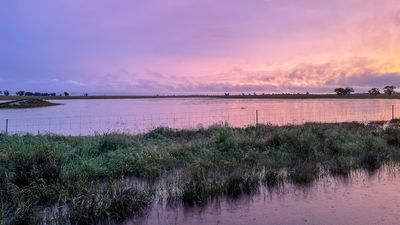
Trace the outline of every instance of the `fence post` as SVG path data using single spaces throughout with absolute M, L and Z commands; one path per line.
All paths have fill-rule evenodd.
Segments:
M 392 120 L 395 119 L 394 107 L 396 106 L 392 105 Z
M 6 119 L 5 122 L 5 134 L 8 135 L 8 119 Z
M 257 126 L 259 122 L 258 121 L 258 110 L 256 110 L 256 124 Z

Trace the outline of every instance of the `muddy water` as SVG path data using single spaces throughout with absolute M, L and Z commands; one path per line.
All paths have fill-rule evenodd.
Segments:
M 295 225 L 310 224 L 360 225 L 367 224 L 385 225 L 400 224 L 400 168 L 387 166 L 376 172 L 357 171 L 352 173 L 348 178 L 324 177 L 307 186 L 299 186 L 286 182 L 282 185 L 274 189 L 262 188 L 259 193 L 251 196 L 242 196 L 237 199 L 229 199 L 225 198 L 216 200 L 202 207 L 184 207 L 183 205 L 169 206 L 167 204 L 155 203 L 146 216 L 139 219 L 129 220 L 122 224 L 127 225 L 139 224 L 144 225 L 227 225 L 259 225 L 263 224 L 284 225 L 291 224 Z

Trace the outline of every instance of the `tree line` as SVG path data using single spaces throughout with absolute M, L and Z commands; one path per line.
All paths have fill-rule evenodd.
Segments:
M 354 92 L 354 89 L 350 87 L 345 87 L 343 88 L 335 88 L 334 91 L 338 96 L 344 96 L 349 95 Z M 395 93 L 396 86 L 391 85 L 389 86 L 385 86 L 383 89 L 383 93 L 387 95 L 391 95 Z M 371 88 L 368 92 L 368 94 L 373 95 L 379 95 L 381 94 L 381 90 L 378 88 Z
M 56 96 L 58 95 L 56 93 L 38 92 L 20 91 L 18 91 L 14 94 L 17 96 Z M 10 94 L 11 93 L 7 90 L 3 90 L 5 91 L 0 91 L 0 95 L 9 96 Z M 62 93 L 64 94 L 59 94 L 58 96 L 69 96 L 69 93 L 67 92 Z M 85 96 L 87 96 L 86 93 Z

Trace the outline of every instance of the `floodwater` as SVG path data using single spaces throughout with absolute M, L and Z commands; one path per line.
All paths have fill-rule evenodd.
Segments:
M 0 110 L 0 131 L 5 131 L 8 118 L 8 133 L 52 133 L 74 135 L 84 135 L 107 132 L 123 132 L 136 133 L 145 132 L 156 127 L 163 126 L 174 128 L 195 128 L 201 126 L 207 126 L 218 123 L 227 123 L 232 126 L 241 127 L 257 123 L 286 124 L 300 124 L 306 122 L 334 122 L 355 121 L 388 120 L 392 118 L 392 105 L 396 106 L 394 112 L 395 116 L 399 114 L 400 100 L 384 99 L 228 99 L 206 98 L 184 98 L 180 99 L 119 99 L 97 100 L 53 100 L 64 105 L 41 108 L 26 109 Z
M 250 196 L 243 196 L 238 199 L 221 199 L 202 207 L 184 207 L 180 205 L 173 207 L 156 203 L 144 218 L 125 222 L 124 225 L 132 225 L 136 224 L 143 225 L 310 225 L 314 224 L 319 225 L 387 225 L 400 224 L 400 189 L 399 168 L 387 166 L 376 172 L 358 171 L 352 173 L 347 179 L 343 178 L 325 177 L 320 179 L 309 186 L 298 186 L 288 183 L 278 188 L 270 190 L 264 189 L 257 194 Z

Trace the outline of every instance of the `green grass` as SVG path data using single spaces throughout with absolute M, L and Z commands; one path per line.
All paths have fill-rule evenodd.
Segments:
M 222 126 L 213 126 L 207 129 L 185 130 L 173 130 L 165 128 L 158 128 L 143 135 L 110 134 L 82 137 L 47 135 L 0 136 L 0 224 L 36 224 L 43 220 L 43 211 L 59 206 L 58 210 L 52 210 L 51 220 L 57 224 L 92 224 L 111 219 L 117 221 L 143 213 L 154 198 L 157 187 L 156 183 L 172 171 L 182 171 L 178 177 L 179 183 L 169 183 L 167 190 L 169 202 L 182 202 L 190 205 L 207 203 L 210 199 L 226 196 L 233 198 L 243 194 L 250 194 L 258 192 L 261 185 L 272 188 L 285 180 L 301 186 L 308 185 L 326 173 L 336 176 L 348 176 L 353 169 L 375 170 L 385 163 L 398 161 L 400 154 L 400 132 L 397 121 L 393 121 L 386 128 L 380 123 L 363 124 L 357 123 L 325 124 L 308 124 L 296 126 L 275 126 L 261 125 L 239 129 Z M 128 182 L 130 177 L 137 177 L 149 185 L 145 188 L 137 187 Z

